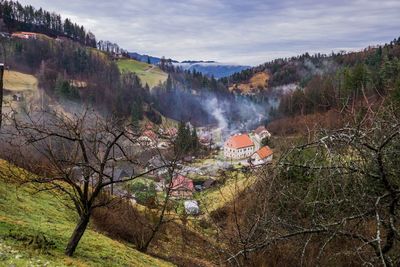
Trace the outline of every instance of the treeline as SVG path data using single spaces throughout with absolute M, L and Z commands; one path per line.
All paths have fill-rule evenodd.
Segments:
M 195 127 L 192 127 L 193 129 L 187 124 L 181 121 L 179 124 L 178 128 L 177 137 L 175 141 L 174 146 L 175 154 L 178 155 L 187 155 L 188 153 L 197 154 L 200 148 L 200 145 L 196 129 Z
M 330 55 L 318 53 L 313 55 L 306 53 L 293 57 L 276 59 L 253 68 L 247 69 L 228 77 L 220 79 L 227 85 L 230 85 L 247 81 L 255 74 L 259 72 L 267 72 L 270 77 L 268 84 L 269 88 L 295 83 L 303 87 L 316 75 L 321 75 L 327 73 L 335 73 L 337 69 L 343 66 L 353 66 L 365 59 L 366 55 L 370 55 L 371 51 L 375 51 L 376 48 L 370 47 L 361 52 L 355 52 L 347 53 L 343 51 L 336 53 L 332 52 Z M 400 37 L 383 46 L 385 47 L 392 47 L 398 45 L 400 42 Z
M 94 34 L 89 31 L 86 31 L 84 27 L 73 22 L 67 18 L 63 20 L 59 14 L 54 13 L 41 9 L 36 9 L 30 5 L 24 6 L 17 1 L 0 1 L 0 16 L 4 22 L 9 31 L 29 31 L 41 33 L 54 37 L 60 36 L 67 37 L 84 45 L 92 47 L 96 47 L 97 42 Z
M 370 48 L 358 53 L 352 53 L 338 56 L 333 59 L 338 65 L 335 71 L 318 74 L 314 75 L 307 80 L 304 85 L 300 84 L 296 90 L 292 92 L 288 92 L 282 96 L 279 107 L 276 115 L 287 116 L 301 115 L 327 111 L 333 108 L 340 109 L 355 106 L 359 100 L 363 99 L 378 98 L 389 95 L 400 99 L 400 38 L 388 44 L 374 48 Z
M 109 54 L 115 55 L 119 55 L 127 57 L 129 57 L 129 52 L 126 50 L 120 47 L 119 46 L 118 44 L 108 41 L 101 40 L 97 42 L 97 49 L 98 49 L 105 52 Z

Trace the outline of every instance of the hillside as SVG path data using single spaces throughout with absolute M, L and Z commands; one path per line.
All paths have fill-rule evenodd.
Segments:
M 0 266 L 29 266 L 33 264 L 43 266 L 162 266 L 173 266 L 168 263 L 139 252 L 127 245 L 111 239 L 90 229 L 85 234 L 73 258 L 67 257 L 63 254 L 64 247 L 75 224 L 73 211 L 67 208 L 55 195 L 45 192 L 38 193 L 32 186 L 20 186 L 6 174 L 6 163 L 1 160 L 0 171 L 0 224 Z
M 168 75 L 156 66 L 142 62 L 131 59 L 122 59 L 118 60 L 117 64 L 119 68 L 122 72 L 132 72 L 136 74 L 140 79 L 143 85 L 148 84 L 150 88 L 154 87 L 163 82 L 167 79 Z

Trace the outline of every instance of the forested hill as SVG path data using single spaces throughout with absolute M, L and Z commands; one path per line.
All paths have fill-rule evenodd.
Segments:
M 358 52 L 349 52 L 333 53 L 329 55 L 319 54 L 311 55 L 306 53 L 297 57 L 278 59 L 241 72 L 221 80 L 228 86 L 247 82 L 260 73 L 265 73 L 267 77 L 265 88 L 261 88 L 261 94 L 273 93 L 280 95 L 279 107 L 271 112 L 272 118 L 279 118 L 323 112 L 333 109 L 341 110 L 344 108 L 353 107 L 362 99 L 381 99 L 386 96 L 396 97 L 400 98 L 400 37 L 386 44 L 370 47 Z
M 269 74 L 268 87 L 273 87 L 280 86 L 292 83 L 296 83 L 303 87 L 310 81 L 313 76 L 328 73 L 333 73 L 338 69 L 344 67 L 352 67 L 359 63 L 364 63 L 368 65 L 375 65 L 380 62 L 385 54 L 383 49 L 391 50 L 400 44 L 400 37 L 384 45 L 370 47 L 358 52 L 348 52 L 343 51 L 339 53 L 332 53 L 328 55 L 319 53 L 312 55 L 308 53 L 293 57 L 287 58 L 279 58 L 252 68 L 250 68 L 234 74 L 222 80 L 229 85 L 236 83 L 241 83 L 247 81 L 256 74 L 261 72 L 265 72 Z M 389 61 L 393 55 L 394 58 L 399 56 L 397 49 L 387 53 Z
M 0 1 L 0 21 L 3 21 L 3 26 L 0 22 L 0 27 L 1 31 L 11 32 L 18 31 L 30 31 L 45 34 L 52 37 L 56 37 L 60 36 L 69 38 L 84 45 L 92 47 L 96 47 L 96 39 L 94 34 L 87 30 L 82 26 L 72 22 L 69 18 L 62 19 L 61 15 L 44 10 L 42 8 L 36 9 L 30 5 L 24 6 L 18 2 L 10 1 Z

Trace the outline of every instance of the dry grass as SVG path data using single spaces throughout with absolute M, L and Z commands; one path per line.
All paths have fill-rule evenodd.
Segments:
M 243 93 L 251 93 L 260 88 L 264 89 L 265 88 L 267 87 L 268 83 L 269 77 L 268 73 L 264 72 L 259 72 L 252 76 L 248 82 L 237 84 L 235 84 L 229 88 L 230 91 L 234 90 L 238 90 L 242 92 Z
M 4 88 L 11 91 L 36 91 L 38 88 L 38 82 L 37 78 L 32 75 L 26 74 L 20 72 L 14 71 L 10 71 L 6 70 L 4 73 Z

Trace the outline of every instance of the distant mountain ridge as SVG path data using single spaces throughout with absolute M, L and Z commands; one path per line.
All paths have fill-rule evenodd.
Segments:
M 161 62 L 161 58 L 148 55 L 144 54 L 140 54 L 135 52 L 130 52 L 128 53 L 131 58 L 134 59 L 138 61 L 149 63 L 155 65 Z M 179 61 L 173 60 L 171 58 L 171 62 L 175 63 L 179 63 Z
M 218 79 L 221 78 L 230 76 L 235 73 L 251 68 L 251 66 L 248 66 L 232 64 L 220 63 L 215 61 L 209 60 L 206 61 L 202 60 L 185 60 L 180 62 L 176 60 L 170 59 L 173 64 L 182 68 L 185 70 L 195 71 L 203 74 L 210 77 L 212 76 Z M 149 63 L 155 65 L 160 64 L 161 58 L 148 55 L 144 55 L 134 52 L 130 52 L 129 55 L 132 58 L 138 61 Z
M 179 66 L 186 70 L 201 72 L 202 74 L 210 77 L 213 76 L 218 79 L 221 78 L 231 76 L 232 74 L 240 72 L 247 69 L 252 68 L 249 66 L 240 65 L 221 63 L 213 61 L 184 61 L 180 63 L 176 63 L 173 65 Z

